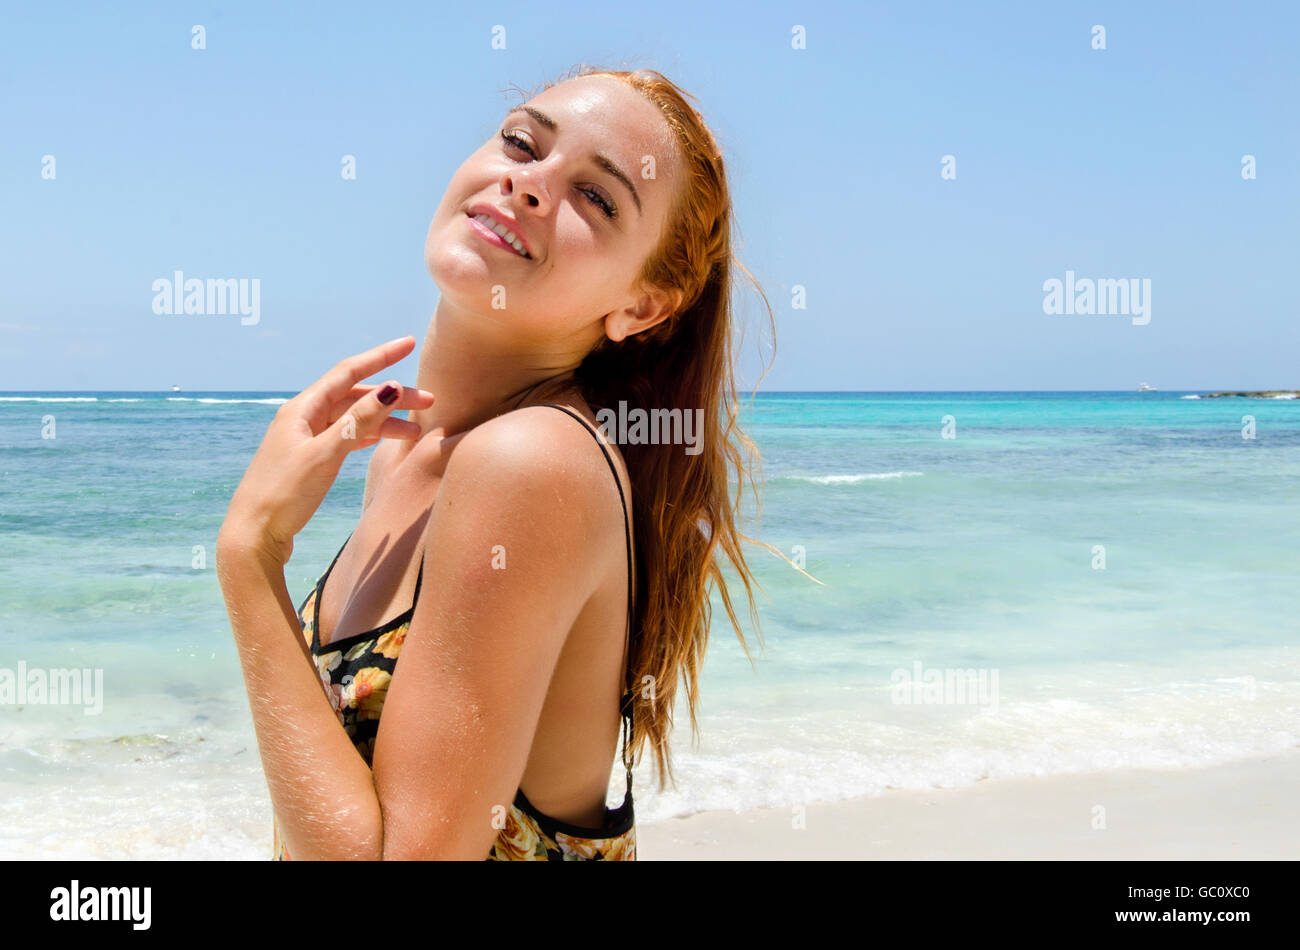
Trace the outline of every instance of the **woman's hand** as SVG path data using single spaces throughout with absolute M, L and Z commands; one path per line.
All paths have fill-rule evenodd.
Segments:
M 292 554 L 294 537 L 308 522 L 329 491 L 348 452 L 372 446 L 383 438 L 418 439 L 422 431 L 416 423 L 391 417 L 392 411 L 425 409 L 432 405 L 434 396 L 420 389 L 402 387 L 393 380 L 384 386 L 360 385 L 361 381 L 407 356 L 415 345 L 415 337 L 407 336 L 345 359 L 309 387 L 279 408 L 231 501 L 219 539 L 250 547 L 284 566 Z

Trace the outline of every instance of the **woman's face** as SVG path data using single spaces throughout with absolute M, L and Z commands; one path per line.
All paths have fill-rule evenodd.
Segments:
M 610 77 L 590 76 L 569 80 L 550 88 L 507 114 L 493 136 L 466 160 L 454 174 L 433 219 L 426 242 L 425 261 L 446 302 L 522 343 L 544 341 L 582 354 L 605 334 L 617 340 L 671 313 L 672 298 L 635 285 L 644 263 L 658 244 L 678 179 L 678 155 L 669 127 L 657 108 L 633 89 Z M 527 256 L 495 239 L 489 228 L 473 220 L 476 213 L 486 213 L 510 231 L 527 248 Z

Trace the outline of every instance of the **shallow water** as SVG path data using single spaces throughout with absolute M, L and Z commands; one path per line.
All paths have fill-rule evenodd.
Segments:
M 1164 393 L 766 394 L 746 411 L 748 430 L 763 451 L 763 520 L 757 536 L 795 557 L 798 545 L 820 587 L 760 547 L 751 547 L 766 649 L 747 662 L 717 597 L 700 705 L 701 745 L 692 750 L 687 711 L 679 705 L 673 755 L 678 788 L 657 792 L 649 756 L 637 772 L 637 812 L 642 822 L 706 809 L 788 805 L 875 793 L 887 787 L 963 786 L 983 778 L 1133 766 L 1191 768 L 1294 747 L 1300 740 L 1300 400 L 1185 399 Z M 268 857 L 271 815 L 237 658 L 212 564 L 215 539 L 228 501 L 284 394 L 265 393 L 0 394 L 0 667 L 103 669 L 103 713 L 41 703 L 0 705 L 0 857 Z M 297 603 L 328 564 L 358 518 L 367 453 L 355 453 L 296 549 L 285 575 Z M 941 680 L 930 692 L 903 690 L 903 677 Z M 985 687 L 967 690 L 948 672 L 965 670 Z M 1256 439 L 1242 439 L 1242 416 L 1255 417 Z M 947 415 L 957 437 L 941 437 Z

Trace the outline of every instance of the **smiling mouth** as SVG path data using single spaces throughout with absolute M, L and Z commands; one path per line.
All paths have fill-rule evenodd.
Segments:
M 488 215 L 480 213 L 475 215 L 467 215 L 471 220 L 500 239 L 502 243 L 509 247 L 518 255 L 526 259 L 532 259 L 531 255 L 527 252 L 519 238 L 507 228 Z

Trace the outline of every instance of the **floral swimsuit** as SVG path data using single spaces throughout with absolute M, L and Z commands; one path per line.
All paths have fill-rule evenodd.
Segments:
M 322 685 L 345 730 L 367 765 L 371 764 L 378 727 L 386 694 L 421 591 L 419 574 L 412 607 L 389 622 L 373 630 L 320 645 L 317 628 L 321 590 L 343 550 L 342 546 L 298 610 L 302 633 L 319 672 Z M 487 860 L 635 860 L 635 833 L 631 765 L 626 755 L 632 731 L 632 692 L 626 690 L 623 696 L 623 757 L 628 787 L 621 807 L 605 810 L 605 827 L 584 829 L 542 814 L 519 789 Z M 631 538 L 627 526 L 627 506 L 615 468 L 601 437 L 579 416 L 565 407 L 547 403 L 579 420 L 598 442 L 615 477 L 623 504 L 628 563 L 629 633 L 633 615 Z M 290 860 L 277 823 L 274 828 L 274 860 Z

